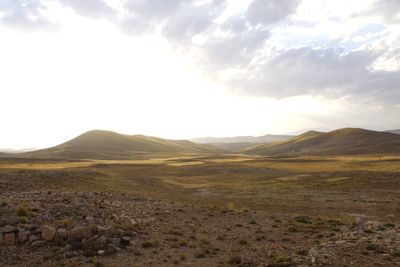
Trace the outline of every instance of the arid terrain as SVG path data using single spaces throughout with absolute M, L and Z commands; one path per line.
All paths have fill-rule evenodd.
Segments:
M 134 160 L 53 160 L 18 158 L 4 158 L 0 160 L 1 220 L 2 240 L 0 266 L 396 266 L 400 265 L 400 155 L 269 157 L 237 155 L 183 154 L 170 155 L 153 153 Z

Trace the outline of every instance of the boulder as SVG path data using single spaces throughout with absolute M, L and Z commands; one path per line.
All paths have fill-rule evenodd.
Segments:
M 42 239 L 48 241 L 52 241 L 54 238 L 56 233 L 56 229 L 50 226 L 47 226 L 47 225 L 43 227 L 41 237 L 42 235 Z
M 13 232 L 10 232 L 3 234 L 3 241 L 4 245 L 14 245 L 16 241 L 15 233 Z
M 100 236 L 104 235 L 105 236 L 110 237 L 114 235 L 116 231 L 115 227 L 111 226 L 98 226 L 97 229 Z
M 89 239 L 92 237 L 93 233 L 93 227 L 89 226 L 77 226 L 73 228 L 70 233 L 70 236 L 73 241 L 80 241 L 84 239 Z
M 125 236 L 121 238 L 121 242 L 120 242 L 122 246 L 129 246 L 130 244 L 130 238 L 127 236 Z
M 44 246 L 46 244 L 46 240 L 39 240 L 32 242 L 31 246 L 33 247 L 37 247 Z
M 6 233 L 16 232 L 19 230 L 15 227 L 10 225 L 7 225 L 3 227 L 2 226 L 1 233 L 5 234 Z
M 27 241 L 28 241 L 28 239 L 29 233 L 22 229 L 21 228 L 18 232 L 18 242 L 23 243 Z
M 106 236 L 102 235 L 97 241 L 96 243 L 96 247 L 99 249 L 101 249 L 105 248 L 108 242 L 108 238 Z
M 55 236 L 56 239 L 62 240 L 66 240 L 68 236 L 68 233 L 66 229 L 65 229 L 59 228 L 61 229 L 57 229 Z

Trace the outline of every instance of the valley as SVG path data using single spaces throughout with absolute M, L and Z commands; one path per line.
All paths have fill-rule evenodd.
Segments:
M 400 244 L 400 155 L 318 156 L 282 157 L 249 156 L 241 154 L 149 153 L 136 159 L 82 160 L 7 158 L 0 159 L 1 227 L 14 227 L 16 234 L 15 245 L 1 246 L 2 256 L 0 262 L 2 266 L 230 266 L 344 266 L 348 265 L 367 266 L 397 266 L 399 262 Z M 47 226 L 57 232 L 51 240 L 43 240 L 43 232 Z M 91 226 L 88 236 L 74 238 L 76 230 Z M 21 232 L 28 236 L 23 242 L 18 239 Z M 59 238 L 60 229 L 67 234 Z

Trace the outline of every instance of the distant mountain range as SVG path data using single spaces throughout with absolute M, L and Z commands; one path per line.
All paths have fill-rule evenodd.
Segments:
M 356 128 L 345 128 L 329 132 L 309 131 L 298 136 L 278 135 L 268 135 L 257 137 L 248 136 L 217 138 L 196 138 L 191 141 L 185 140 L 171 140 L 142 135 L 125 135 L 109 131 L 94 130 L 83 134 L 71 140 L 57 146 L 50 148 L 20 153 L 0 152 L 0 157 L 18 157 L 68 159 L 131 159 L 147 153 L 167 153 L 171 154 L 194 153 L 214 154 L 219 153 L 240 153 L 253 155 L 276 156 L 330 155 L 390 154 L 400 154 L 400 130 L 380 132 Z
M 388 132 L 396 134 L 400 134 L 400 129 L 395 129 L 397 130 L 389 130 L 385 132 Z
M 326 133 L 311 131 L 282 142 L 278 142 L 269 144 L 263 144 L 246 149 L 244 152 L 248 154 L 274 156 L 292 156 L 315 155 L 349 155 L 391 153 L 400 153 L 400 135 L 386 132 L 380 132 L 354 128 L 345 128 Z
M 269 143 L 287 140 L 294 136 L 288 135 L 276 135 L 269 134 L 262 136 L 248 136 L 226 137 L 219 137 L 221 138 L 211 137 L 197 138 L 191 139 L 191 141 L 202 144 L 208 144 L 220 149 L 235 152 L 239 152 L 247 148 L 258 145 L 258 144 Z
M 209 144 L 212 143 L 266 143 L 280 141 L 286 140 L 294 136 L 290 135 L 278 135 L 266 134 L 268 135 L 258 136 L 247 136 L 225 137 L 213 137 L 195 138 L 190 140 L 197 143 Z

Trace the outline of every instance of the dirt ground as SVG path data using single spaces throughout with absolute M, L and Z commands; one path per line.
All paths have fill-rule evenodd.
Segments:
M 318 157 L 285 158 L 251 157 L 240 155 L 183 155 L 179 156 L 153 155 L 139 160 L 84 161 L 0 159 L 0 192 L 1 266 L 400 266 L 400 156 Z

